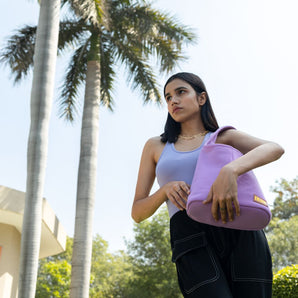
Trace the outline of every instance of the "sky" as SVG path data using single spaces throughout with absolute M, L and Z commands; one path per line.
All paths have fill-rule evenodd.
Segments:
M 298 68 L 298 2 L 294 0 L 183 0 L 160 0 L 153 2 L 153 6 L 175 17 L 177 21 L 192 28 L 198 37 L 197 44 L 186 47 L 185 54 L 189 57 L 173 73 L 181 71 L 193 72 L 201 77 L 205 83 L 217 118 L 220 126 L 229 125 L 254 136 L 279 143 L 286 150 L 281 159 L 254 171 L 258 178 L 268 202 L 272 203 L 275 195 L 269 190 L 281 177 L 292 181 L 298 174 L 297 94 Z M 102 107 L 100 113 L 100 121 L 96 201 L 94 213 L 93 233 L 101 236 L 108 242 L 110 251 L 125 249 L 125 240 L 133 240 L 133 221 L 130 215 L 141 154 L 146 140 L 163 132 L 167 112 L 165 103 L 160 107 L 153 103 L 144 105 L 142 96 L 136 91 L 132 92 L 125 78 L 125 69 L 120 67 L 114 95 L 115 105 L 113 113 Z M 44 195 L 70 237 L 73 237 L 74 226 L 77 177 L 79 157 L 81 114 L 77 117 L 75 123 L 71 124 L 58 117 L 59 105 L 59 91 L 67 63 L 67 52 L 64 57 L 57 60 L 55 91 L 50 125 L 48 154 Z M 1 138 L 0 155 L 0 185 L 26 192 L 26 159 L 27 143 L 30 121 L 30 93 L 32 81 L 31 75 L 19 84 L 14 85 L 8 68 L 0 67 L 0 134 Z M 6 39 L 13 31 L 27 24 L 36 25 L 38 20 L 39 6 L 36 1 L 8 1 L 0 13 L 0 47 L 2 48 Z M 158 76 L 161 91 L 167 76 Z M 152 192 L 158 187 L 155 182 Z M 83 100 L 83 92 L 79 99 Z

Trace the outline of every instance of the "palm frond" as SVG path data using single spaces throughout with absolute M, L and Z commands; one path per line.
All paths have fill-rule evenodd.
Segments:
M 160 72 L 171 72 L 179 63 L 187 58 L 183 54 L 182 46 L 196 42 L 196 37 L 191 28 L 183 26 L 176 21 L 174 17 L 149 8 L 145 10 L 141 7 L 138 6 L 136 10 L 136 15 L 140 16 L 145 23 L 151 23 L 152 25 L 150 29 L 147 33 L 145 42 L 152 52 L 155 52 L 157 58 L 160 62 Z
M 159 86 L 156 79 L 154 72 L 148 63 L 146 63 L 141 51 L 139 49 L 129 45 L 130 44 L 125 44 L 120 40 L 113 40 L 115 48 L 117 48 L 117 52 L 119 61 L 128 68 L 127 76 L 128 80 L 131 84 L 132 90 L 139 88 L 141 92 L 144 97 L 144 102 L 147 103 L 150 101 L 154 101 L 161 104 L 161 96 L 158 88 Z
M 58 49 L 58 53 L 60 53 L 64 50 L 69 46 L 74 47 L 78 45 L 78 44 L 82 44 L 82 40 L 85 39 L 83 38 L 88 39 L 90 35 L 90 28 L 81 20 L 65 20 L 60 22 L 59 35 Z
M 73 121 L 75 116 L 78 112 L 78 104 L 79 104 L 77 100 L 79 88 L 86 79 L 87 61 L 87 56 L 88 52 L 89 42 L 87 41 L 76 50 L 70 61 L 65 78 L 65 80 L 61 89 L 61 97 L 60 110 L 59 117 L 64 118 L 69 121 Z
M 151 5 L 147 4 L 142 5 L 138 3 L 127 5 L 122 5 L 118 6 L 114 5 L 110 13 L 112 19 L 115 25 L 114 28 L 122 28 L 125 30 L 134 30 L 139 32 L 141 38 L 146 39 L 153 33 L 158 33 L 166 38 L 172 39 L 179 44 L 182 42 L 194 42 L 196 37 L 191 28 L 182 25 L 177 21 L 176 21 L 175 17 L 166 13 L 163 13 L 151 7 Z
M 173 17 L 153 9 L 150 5 L 143 2 L 144 4 L 136 3 L 132 5 L 122 5 L 121 8 L 117 7 L 113 7 L 113 11 L 109 12 L 113 21 L 113 28 L 122 40 L 128 39 L 132 45 L 142 44 L 142 46 L 138 46 L 148 57 L 148 54 L 153 55 L 160 61 L 160 72 L 171 72 L 178 62 L 186 58 L 182 54 L 182 45 L 189 43 L 195 42 L 195 35 L 190 28 L 183 26 L 176 22 Z
M 2 63 L 9 66 L 11 73 L 14 77 L 14 82 L 17 83 L 26 76 L 33 65 L 34 48 L 35 46 L 36 34 L 37 26 L 26 26 L 23 28 L 18 30 L 15 34 L 8 38 L 5 47 L 1 50 L 0 57 L 0 63 Z
M 162 13 L 156 10 L 152 9 L 147 10 L 148 21 L 154 22 L 153 31 L 156 34 L 162 35 L 164 37 L 175 41 L 177 46 L 181 46 L 182 43 L 192 43 L 196 42 L 196 36 L 192 28 L 183 25 L 176 21 L 175 17 L 165 13 Z
M 108 9 L 108 4 L 106 0 L 69 0 L 67 1 L 77 17 L 83 20 L 87 23 L 89 23 L 98 28 L 103 24 L 107 27 L 109 22 Z
M 156 35 L 158 36 L 152 36 L 149 47 L 151 49 L 152 53 L 155 53 L 155 55 L 160 63 L 160 72 L 164 72 L 168 73 L 172 71 L 178 64 L 180 62 L 186 59 L 186 57 L 181 53 L 181 49 L 175 45 L 172 41 L 164 38 L 165 37 L 160 36 Z

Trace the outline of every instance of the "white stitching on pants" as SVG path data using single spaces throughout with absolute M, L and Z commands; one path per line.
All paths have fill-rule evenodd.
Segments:
M 236 277 L 234 264 L 234 260 L 232 258 L 231 262 L 232 266 L 231 265 L 232 277 L 233 281 L 242 281 L 259 282 L 272 283 L 272 280 L 270 279 L 254 278 L 244 278 Z
M 200 287 L 206 284 L 211 283 L 217 280 L 218 279 L 220 274 L 219 273 L 218 267 L 217 265 L 210 249 L 207 245 L 206 248 L 213 264 L 216 274 L 212 279 L 209 279 L 199 283 L 193 286 L 191 289 L 187 290 L 184 288 L 185 293 L 189 294 L 191 293 Z M 180 275 L 179 269 L 178 265 L 177 268 Z

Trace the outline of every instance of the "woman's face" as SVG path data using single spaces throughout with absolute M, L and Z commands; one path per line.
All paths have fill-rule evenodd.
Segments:
M 204 92 L 197 96 L 197 94 L 190 84 L 180 79 L 175 79 L 168 84 L 165 89 L 165 97 L 168 107 L 168 111 L 174 120 L 181 123 L 191 119 L 194 117 L 199 117 L 200 113 L 200 108 L 205 102 L 205 94 Z

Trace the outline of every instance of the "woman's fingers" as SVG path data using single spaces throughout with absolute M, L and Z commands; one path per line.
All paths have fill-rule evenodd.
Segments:
M 233 221 L 234 219 L 234 211 L 232 203 L 232 199 L 227 199 L 226 203 L 226 207 L 228 215 L 229 221 Z
M 185 194 L 186 198 L 187 200 L 187 198 L 190 193 L 190 185 L 189 185 L 185 183 L 184 183 L 180 185 L 180 187 L 183 191 Z
M 217 220 L 218 222 L 219 217 L 218 219 L 219 216 L 218 215 L 218 210 L 219 206 L 218 205 L 218 201 L 213 198 L 212 202 L 211 211 L 212 215 L 216 222 Z
M 203 201 L 203 204 L 207 204 L 211 202 L 213 198 L 213 191 L 212 186 L 211 188 L 206 199 L 206 200 Z
M 236 218 L 234 217 L 235 212 L 238 217 L 240 214 L 240 207 L 237 198 L 231 199 L 233 198 L 217 199 L 211 196 L 211 198 L 207 198 L 203 203 L 208 203 L 212 200 L 211 212 L 213 217 L 217 222 L 219 219 L 219 215 L 223 223 L 227 223 L 227 220 L 232 221 Z
M 226 209 L 226 205 L 224 201 L 221 201 L 219 204 L 220 213 L 222 222 L 225 223 L 226 223 L 226 215 L 227 217 Z
M 235 212 L 238 217 L 240 214 L 240 207 L 237 198 L 232 199 L 230 198 L 219 201 L 218 203 L 214 204 L 215 206 L 211 213 L 215 215 L 214 219 L 218 220 L 218 214 L 220 214 L 221 219 L 223 223 L 226 223 L 228 218 L 229 221 L 233 221 L 235 218 Z M 218 209 L 215 210 L 216 207 L 220 208 L 218 213 Z
M 180 210 L 182 210 L 186 208 L 186 204 L 188 196 L 190 192 L 190 186 L 186 183 L 182 181 L 177 181 L 171 185 L 170 190 L 168 194 L 168 199 L 170 199 L 173 204 L 177 206 Z
M 236 213 L 237 216 L 240 216 L 240 206 L 237 198 L 235 199 L 233 200 L 235 201 L 233 201 Z
M 170 194 L 168 198 L 170 199 L 173 204 L 177 206 L 180 210 L 182 210 L 186 208 L 186 199 L 183 198 L 179 193 L 180 192 L 174 192 Z

